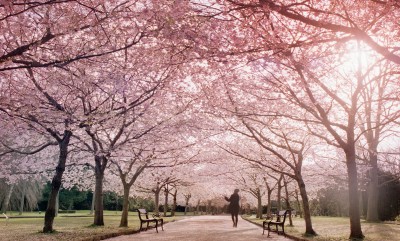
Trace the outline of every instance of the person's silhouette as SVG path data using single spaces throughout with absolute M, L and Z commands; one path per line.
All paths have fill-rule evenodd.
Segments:
M 225 199 L 229 202 L 228 210 L 231 215 L 233 223 L 233 227 L 237 227 L 239 210 L 240 208 L 239 204 L 240 196 L 238 195 L 239 189 L 235 189 L 233 194 L 229 198 L 225 196 Z

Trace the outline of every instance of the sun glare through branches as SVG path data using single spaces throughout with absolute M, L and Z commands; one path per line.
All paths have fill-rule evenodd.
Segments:
M 399 26 L 400 6 L 397 1 L 385 0 L 334 1 L 270 0 L 158 0 L 4 1 L 0 3 L 0 201 L 2 210 L 8 210 L 10 200 L 18 200 L 12 192 L 14 185 L 24 186 L 27 180 L 50 185 L 43 233 L 53 233 L 59 190 L 77 187 L 93 191 L 93 225 L 103 227 L 104 192 L 109 191 L 124 199 L 120 227 L 128 227 L 129 198 L 151 198 L 155 212 L 159 214 L 160 200 L 165 199 L 165 213 L 170 205 L 215 206 L 221 211 L 227 204 L 222 196 L 238 188 L 246 203 L 243 212 L 255 212 L 258 219 L 263 216 L 263 205 L 267 205 L 267 216 L 277 209 L 296 209 L 303 214 L 306 235 L 314 236 L 319 232 L 313 228 L 312 216 L 329 214 L 349 217 L 349 239 L 362 239 L 361 217 L 371 222 L 394 220 L 400 212 L 399 201 L 387 204 L 389 216 L 383 218 L 378 202 L 390 202 L 379 193 L 384 185 L 398 185 L 399 136 L 400 100 L 400 44 Z M 322 195 L 334 189 L 345 193 L 346 199 L 334 204 L 347 204 L 340 212 L 335 208 L 317 209 L 323 205 Z

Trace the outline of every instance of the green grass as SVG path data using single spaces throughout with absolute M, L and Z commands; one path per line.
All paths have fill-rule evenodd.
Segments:
M 8 221 L 5 219 L 0 219 L 0 240 L 5 241 L 20 241 L 24 240 L 35 241 L 45 241 L 90 240 L 94 240 L 93 238 L 104 236 L 111 237 L 138 230 L 139 224 L 136 211 L 129 214 L 129 228 L 119 228 L 121 211 L 104 211 L 104 219 L 105 225 L 100 227 L 92 226 L 93 222 L 93 216 L 89 214 L 89 211 L 77 211 L 76 213 L 70 214 L 60 214 L 55 218 L 54 225 L 55 233 L 49 234 L 45 234 L 41 233 L 44 221 L 44 213 L 38 214 L 37 212 L 27 213 L 23 213 L 22 218 L 12 218 L 19 217 L 18 212 L 6 213 L 11 217 Z M 312 217 L 313 227 L 318 234 L 316 237 L 304 237 L 305 227 L 304 220 L 298 217 L 293 219 L 293 227 L 286 226 L 285 230 L 288 235 L 301 239 L 313 241 L 339 241 L 348 240 L 350 231 L 348 218 L 330 217 Z M 385 240 L 396 241 L 400 241 L 400 224 L 395 222 L 389 223 L 369 223 L 362 221 L 362 228 L 363 232 L 366 237 L 363 241 L 380 241 Z M 165 217 L 164 220 L 169 221 L 173 221 L 183 218 L 183 213 L 176 213 L 177 217 Z M 253 216 L 244 217 L 250 221 L 262 224 L 263 220 L 257 219 Z M 28 216 L 40 216 L 40 218 L 33 218 Z
M 23 213 L 22 218 L 12 218 L 19 216 L 17 212 L 13 213 L 7 213 L 7 215 L 11 217 L 9 220 L 4 219 L 0 219 L 0 240 L 5 241 L 21 241 L 25 240 L 34 241 L 53 241 L 88 240 L 101 236 L 106 236 L 110 237 L 120 235 L 124 233 L 132 232 L 139 229 L 140 225 L 136 212 L 129 213 L 128 222 L 130 227 L 126 228 L 121 228 L 119 227 L 121 212 L 111 211 L 104 211 L 104 226 L 92 226 L 94 217 L 88 213 L 90 211 L 77 211 L 76 213 L 70 214 L 59 214 L 59 216 L 55 218 L 53 228 L 57 231 L 49 235 L 41 232 L 44 224 L 44 213 L 40 213 L 41 218 L 26 217 L 29 216 L 38 216 L 38 212 L 32 213 Z M 183 218 L 182 214 L 178 213 L 176 217 L 164 217 L 165 222 L 169 222 Z
M 305 229 L 305 224 L 303 219 L 298 217 L 293 219 L 293 227 L 287 226 L 289 222 L 286 220 L 285 232 L 289 235 L 301 239 L 313 241 L 339 241 L 348 240 L 350 233 L 350 223 L 348 218 L 336 217 L 312 217 L 312 222 L 313 228 L 317 233 L 318 235 L 314 237 L 304 237 Z M 393 222 L 371 223 L 363 221 L 361 222 L 363 233 L 365 237 L 364 241 L 380 241 L 385 240 L 396 241 L 400 241 L 400 224 Z M 257 219 L 253 216 L 248 216 L 243 218 L 245 218 L 252 222 L 255 222 L 262 225 L 263 220 Z

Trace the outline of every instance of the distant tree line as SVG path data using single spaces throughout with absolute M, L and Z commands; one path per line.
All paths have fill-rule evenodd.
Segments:
M 59 209 L 64 210 L 90 210 L 92 206 L 93 192 L 90 190 L 80 190 L 75 186 L 70 189 L 61 189 L 59 193 Z M 123 197 L 115 192 L 106 191 L 103 196 L 104 210 L 113 210 L 122 211 L 122 203 Z M 131 197 L 130 200 L 129 210 L 134 211 L 139 208 L 145 208 L 149 210 L 154 210 L 154 202 L 151 198 L 135 197 Z M 51 189 L 51 185 L 47 184 L 44 189 L 42 197 L 38 203 L 38 210 L 46 210 L 48 197 Z
M 21 213 L 24 211 L 42 211 L 46 210 L 48 197 L 50 193 L 51 187 L 50 182 L 43 186 L 35 182 L 21 181 L 19 184 L 12 186 L 8 208 L 5 209 L 6 197 L 10 187 L 1 182 L 0 200 L 1 210 L 5 213 L 9 210 L 19 211 Z M 318 191 L 316 196 L 310 203 L 312 215 L 319 216 L 328 216 L 347 217 L 349 212 L 348 197 L 348 191 L 345 186 L 337 183 L 332 183 L 331 185 Z M 381 221 L 393 220 L 400 215 L 400 180 L 391 174 L 386 172 L 380 171 L 380 177 L 379 204 L 378 209 L 379 217 Z M 61 189 L 59 193 L 59 210 L 90 210 L 92 206 L 93 192 L 90 190 L 80 190 L 75 186 L 70 189 Z M 123 197 L 115 192 L 108 191 L 104 193 L 104 209 L 121 211 Z M 140 208 L 144 208 L 148 210 L 155 210 L 155 204 L 153 198 L 131 197 L 129 204 L 129 211 L 134 211 Z M 206 213 L 220 213 L 227 209 L 226 205 L 221 209 L 204 205 L 199 205 L 199 211 Z M 361 212 L 365 217 L 367 210 L 367 191 L 362 191 L 360 194 L 362 202 L 361 208 Z M 271 200 L 271 211 L 276 212 L 279 203 L 275 200 Z M 175 212 L 184 212 L 185 207 L 177 204 Z M 255 209 L 250 209 L 241 213 L 256 213 Z M 160 204 L 159 211 L 164 212 L 164 206 Z M 267 207 L 266 204 L 263 208 L 263 213 L 266 213 Z M 295 211 L 301 215 L 301 209 Z M 172 211 L 170 206 L 167 211 Z M 297 205 L 292 204 L 293 208 Z M 286 208 L 284 204 L 282 208 Z
M 42 185 L 37 182 L 21 181 L 13 185 L 8 185 L 0 179 L 0 206 L 2 213 L 6 213 L 11 210 L 16 211 L 20 213 L 28 211 L 46 211 L 47 204 L 51 189 L 50 183 Z M 92 190 L 80 190 L 75 186 L 70 189 L 61 188 L 60 191 L 58 200 L 59 210 L 90 210 L 92 206 L 93 194 Z M 104 210 L 122 210 L 122 201 L 123 197 L 115 192 L 108 192 L 104 192 Z M 149 210 L 154 210 L 154 202 L 151 198 L 135 197 L 131 197 L 130 200 L 129 210 L 134 211 L 138 208 L 145 208 Z
M 13 210 L 18 211 L 21 215 L 23 211 L 31 211 L 37 208 L 38 201 L 42 194 L 43 186 L 40 181 L 27 179 L 25 180 L 20 180 L 12 184 L 7 184 L 4 179 L 0 179 L 0 209 L 1 213 L 7 213 L 8 210 Z
M 313 215 L 320 216 L 348 216 L 349 209 L 348 198 L 348 190 L 342 185 L 335 183 L 318 191 L 316 198 L 311 200 L 311 210 Z M 380 185 L 378 199 L 378 213 L 380 221 L 386 221 L 395 220 L 396 217 L 400 215 L 400 180 L 395 176 L 387 172 L 380 171 L 379 176 L 380 177 L 379 181 Z M 368 191 L 366 190 L 360 192 L 362 205 L 360 210 L 363 216 L 365 217 L 367 213 L 368 201 Z

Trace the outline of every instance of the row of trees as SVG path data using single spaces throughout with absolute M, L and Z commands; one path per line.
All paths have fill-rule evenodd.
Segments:
M 117 189 L 124 197 L 121 226 L 127 226 L 128 197 L 143 188 L 154 193 L 156 198 L 167 185 L 187 186 L 189 180 L 201 183 L 195 198 L 193 188 L 185 196 L 193 195 L 192 200 L 207 200 L 233 185 L 240 186 L 257 200 L 259 217 L 264 186 L 269 202 L 273 188 L 290 204 L 289 197 L 292 192 L 303 210 L 307 234 L 316 234 L 312 226 L 309 193 L 311 177 L 322 173 L 328 182 L 331 175 L 342 178 L 347 182 L 351 238 L 363 238 L 360 220 L 359 189 L 366 187 L 368 191 L 367 221 L 378 221 L 379 170 L 390 172 L 393 177 L 399 178 L 398 145 L 395 141 L 398 127 L 398 79 L 400 59 L 398 52 L 397 18 L 399 7 L 394 1 L 358 1 L 348 2 L 279 0 L 219 1 L 153 1 L 45 1 L 5 2 L 0 5 L 1 42 L 4 47 L 0 51 L 1 177 L 11 184 L 30 177 L 51 176 L 52 182 L 43 232 L 52 232 L 56 200 L 61 185 L 79 184 L 94 191 L 95 208 L 94 225 L 103 225 L 103 189 Z M 368 181 L 360 183 L 360 176 L 368 177 Z M 228 181 L 215 183 L 228 177 Z
M 318 216 L 348 216 L 348 192 L 343 184 L 337 183 L 333 183 L 328 186 L 319 190 L 318 191 L 315 198 L 311 200 L 311 214 Z M 379 182 L 380 188 L 378 200 L 378 215 L 380 220 L 384 221 L 389 220 L 393 221 L 399 216 L 399 204 L 400 198 L 398 194 L 400 189 L 398 178 L 389 173 L 384 173 L 380 172 L 380 177 Z M 362 216 L 366 217 L 368 212 L 368 190 L 360 191 L 361 211 Z
M 237 147 L 225 147 L 231 154 L 255 164 L 286 175 L 296 181 L 303 203 L 307 234 L 316 234 L 312 227 L 306 187 L 302 173 L 303 165 L 313 162 L 320 165 L 322 160 L 330 160 L 324 163 L 325 172 L 345 160 L 347 176 L 351 238 L 362 238 L 359 207 L 359 176 L 368 173 L 368 207 L 367 220 L 372 221 L 378 220 L 377 210 L 378 196 L 378 154 L 384 169 L 391 169 L 398 177 L 398 161 L 385 161 L 384 151 L 393 153 L 393 146 L 378 147 L 384 139 L 396 134 L 398 111 L 397 81 L 398 57 L 391 49 L 391 44 L 396 45 L 392 31 L 382 26 L 381 21 L 388 21 L 398 12 L 398 6 L 389 2 L 361 1 L 345 4 L 337 4 L 327 1 L 317 3 L 293 1 L 251 1 L 244 3 L 237 1 L 225 1 L 220 13 L 228 13 L 225 20 L 234 22 L 248 30 L 236 41 L 256 52 L 246 59 L 236 59 L 235 71 L 221 74 L 221 79 L 225 80 L 214 84 L 209 93 L 217 93 L 213 100 L 224 98 L 224 104 L 216 107 L 216 115 L 225 120 L 229 129 L 238 135 L 253 139 L 258 145 L 250 145 L 239 151 Z M 362 13 L 352 9 L 363 9 Z M 394 41 L 384 42 L 383 39 Z M 252 38 L 246 38 L 251 34 Z
M 59 193 L 59 204 L 58 206 L 60 210 L 91 210 L 93 213 L 92 207 L 93 209 L 92 201 L 93 203 L 93 193 L 90 191 L 80 191 L 78 188 L 74 187 L 70 189 L 61 189 Z M 118 193 L 109 191 L 105 191 L 103 199 L 104 209 L 109 210 L 122 211 L 123 196 L 119 195 Z M 139 208 L 145 208 L 149 210 L 154 210 L 154 199 L 149 198 L 137 197 L 129 197 L 129 211 L 135 211 Z M 36 211 L 45 210 L 47 206 L 48 196 L 50 192 L 50 185 L 46 185 L 45 189 L 44 189 L 42 198 L 39 201 Z
M 150 4 L 145 2 L 83 3 L 70 1 L 64 2 L 52 1 L 2 5 L 2 23 L 5 51 L 1 57 L 2 89 L 1 106 L 3 125 L 3 163 L 7 171 L 4 175 L 32 175 L 49 171 L 46 166 L 53 168 L 53 155 L 58 156 L 45 216 L 44 232 L 52 232 L 57 197 L 67 168 L 71 168 L 68 179 L 77 181 L 87 188 L 94 185 L 95 205 L 94 225 L 103 225 L 103 195 L 104 179 L 107 170 L 122 181 L 124 195 L 123 214 L 120 226 L 127 226 L 127 205 L 131 187 L 143 171 L 154 172 L 159 180 L 151 180 L 151 184 L 164 185 L 170 177 L 162 174 L 172 172 L 157 173 L 154 168 L 160 167 L 171 168 L 186 158 L 176 153 L 188 145 L 179 130 L 185 120 L 175 120 L 190 105 L 190 100 L 177 98 L 179 87 L 171 78 L 179 78 L 180 48 L 173 45 L 174 30 L 169 28 L 169 15 L 181 12 L 174 3 Z M 28 160 L 27 154 L 34 155 L 39 161 Z M 24 134 L 17 138 L 17 133 Z M 177 135 L 171 136 L 174 131 Z

